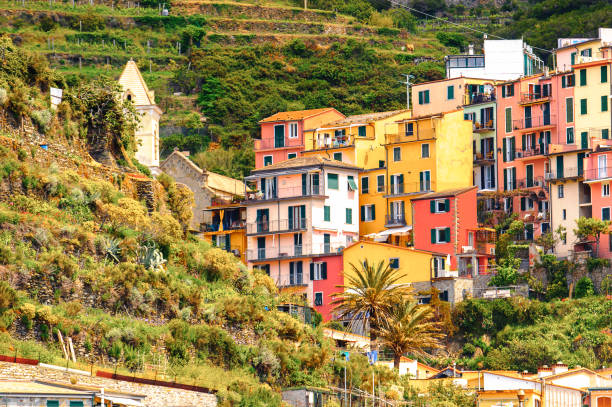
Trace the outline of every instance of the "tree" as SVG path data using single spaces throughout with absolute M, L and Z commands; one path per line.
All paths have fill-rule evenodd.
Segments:
M 599 246 L 600 239 L 602 234 L 609 234 L 611 222 L 592 218 L 580 217 L 577 221 L 576 219 L 577 228 L 573 230 L 575 234 L 580 241 L 585 242 L 590 237 L 594 237 L 596 245 L 595 256 L 599 255 L 598 254 Z
M 433 309 L 429 306 L 419 306 L 417 302 L 412 298 L 404 298 L 400 302 L 396 303 L 390 308 L 389 317 L 381 327 L 377 331 L 380 341 L 383 345 L 388 347 L 393 351 L 394 357 L 394 368 L 398 370 L 402 354 L 409 353 L 421 355 L 428 355 L 427 351 L 443 347 L 440 340 L 446 336 L 441 331 L 440 323 L 434 321 L 434 314 Z
M 364 326 L 369 322 L 370 328 L 370 340 L 375 341 L 377 329 L 382 326 L 389 314 L 390 306 L 401 301 L 403 297 L 410 294 L 410 288 L 399 281 L 406 276 L 397 269 L 391 268 L 389 264 L 382 261 L 375 265 L 365 260 L 358 265 L 350 264 L 352 273 L 345 275 L 346 284 L 339 286 L 344 291 L 333 295 L 334 299 L 331 303 L 341 319 L 348 319 L 352 327 L 358 321 L 362 322 Z
M 520 259 L 510 256 L 499 260 L 497 268 L 497 272 L 491 279 L 489 285 L 493 286 L 502 287 L 508 286 L 516 284 L 518 277 L 518 270 L 520 266 Z

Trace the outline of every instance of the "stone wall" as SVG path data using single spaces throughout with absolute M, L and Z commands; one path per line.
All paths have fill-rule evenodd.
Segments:
M 90 385 L 122 392 L 146 395 L 144 402 L 145 406 L 150 407 L 217 407 L 217 399 L 215 395 L 165 387 L 140 384 L 96 377 L 37 366 L 24 365 L 4 362 L 0 362 L 0 380 L 35 380 L 60 382 L 70 384 L 71 377 L 77 379 L 77 385 Z
M 448 300 L 452 305 L 462 301 L 472 295 L 474 282 L 472 278 L 467 278 L 457 277 L 459 278 L 439 279 L 434 281 L 432 285 L 438 289 L 442 294 L 445 290 L 448 292 Z

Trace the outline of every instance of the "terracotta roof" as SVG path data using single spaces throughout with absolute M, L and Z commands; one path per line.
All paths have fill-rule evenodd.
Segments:
M 315 116 L 322 113 L 335 110 L 334 108 L 318 108 L 320 109 L 315 109 L 296 111 L 279 112 L 263 119 L 258 123 L 273 122 L 285 121 L 302 120 L 311 117 Z
M 456 196 L 477 188 L 477 186 L 471 186 L 471 187 L 449 190 L 442 191 L 429 193 L 417 198 L 412 198 L 413 201 L 420 200 L 436 198 L 447 197 L 452 196 Z
M 256 174 L 262 172 L 268 172 L 272 170 L 297 168 L 323 165 L 356 170 L 360 170 L 359 167 L 325 157 L 317 156 L 305 156 L 287 160 L 252 171 L 252 174 Z
M 87 397 L 92 393 L 87 391 L 83 391 L 66 388 L 62 386 L 52 385 L 31 381 L 0 381 L 0 394 L 21 394 L 54 395 L 69 395 L 76 396 Z
M 400 110 L 381 112 L 369 113 L 358 115 L 347 116 L 346 118 L 338 120 L 333 122 L 327 123 L 321 127 L 328 127 L 335 126 L 348 125 L 356 123 L 366 123 L 385 119 L 405 112 L 409 112 L 410 110 L 404 109 Z
M 140 106 L 155 105 L 154 97 L 154 93 L 149 90 L 136 64 L 133 60 L 129 60 L 121 74 L 118 81 L 124 92 L 130 92 L 132 96 L 132 101 L 135 106 Z

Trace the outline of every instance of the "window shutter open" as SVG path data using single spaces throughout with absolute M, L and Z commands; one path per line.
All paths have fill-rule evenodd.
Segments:
M 300 210 L 300 226 L 301 228 L 305 228 L 306 226 L 306 207 L 305 205 L 301 205 Z
M 562 88 L 566 88 L 566 76 L 562 76 Z
M 419 104 L 423 104 L 423 92 L 421 91 L 422 92 L 418 92 L 418 96 Z
M 522 137 L 522 150 L 525 151 L 526 149 L 526 144 L 527 146 L 526 139 L 526 134 L 523 134 Z
M 521 197 L 521 201 L 520 201 L 521 206 L 521 210 L 524 211 L 526 210 L 526 199 L 525 197 Z
M 327 278 L 327 262 L 323 262 L 321 265 L 321 278 L 322 280 L 326 280 Z
M 512 189 L 515 190 L 516 188 L 516 167 L 513 167 L 512 170 Z
M 450 228 L 446 228 L 445 231 L 445 242 L 449 243 L 451 242 L 450 235 Z
M 306 175 L 305 173 L 301 175 L 302 183 L 302 194 L 303 196 L 307 195 L 307 173 Z
M 371 206 L 371 212 L 372 220 L 375 220 L 375 206 L 373 203 Z
M 363 206 L 360 206 L 360 219 L 362 222 L 365 221 L 365 205 L 361 205 Z
M 503 138 L 503 149 L 502 154 L 503 158 L 503 162 L 507 162 L 507 158 L 506 154 L 507 148 L 507 139 L 505 138 Z
M 430 213 L 434 213 L 436 212 L 435 209 L 435 200 L 430 200 Z
M 510 146 L 511 154 L 510 159 L 512 162 L 515 158 L 515 137 L 513 136 L 510 140 Z
M 431 244 L 436 243 L 436 229 L 431 229 Z
M 448 199 L 446 199 L 444 200 L 445 212 L 449 212 L 450 210 L 450 200 Z
M 504 190 L 507 191 L 508 189 L 507 171 L 507 169 L 504 169 L 503 171 L 504 181 Z
M 607 81 L 607 66 L 603 65 L 605 66 L 601 66 L 601 83 L 606 83 Z
M 294 207 L 290 206 L 288 208 L 288 229 L 291 230 L 293 229 L 293 208 Z
M 310 280 L 313 281 L 314 281 L 314 268 L 315 264 L 311 262 L 310 265 Z
M 505 98 L 506 96 L 506 86 L 504 85 L 502 85 L 502 97 Z

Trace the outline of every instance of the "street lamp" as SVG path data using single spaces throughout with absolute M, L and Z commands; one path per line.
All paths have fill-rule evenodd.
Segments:
M 517 395 L 519 403 L 519 407 L 524 407 L 525 393 L 523 389 L 520 389 Z

